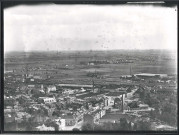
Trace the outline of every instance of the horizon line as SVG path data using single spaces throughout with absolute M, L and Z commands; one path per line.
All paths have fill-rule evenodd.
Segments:
M 31 50 L 27 51 L 19 50 L 21 51 L 17 50 L 9 51 L 4 51 L 4 53 L 17 52 L 67 52 L 80 51 L 80 52 L 87 51 L 116 51 L 124 50 L 128 51 L 126 50 L 131 51 L 139 51 L 154 50 L 165 50 L 170 51 L 174 51 L 177 49 L 110 49 L 106 50 L 102 49 L 93 49 L 89 50 L 90 49 L 86 50 Z

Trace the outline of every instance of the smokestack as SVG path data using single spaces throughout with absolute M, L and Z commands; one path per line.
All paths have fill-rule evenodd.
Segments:
M 124 106 L 123 103 L 124 105 L 124 100 L 123 102 L 124 98 L 122 93 L 122 113 L 124 109 L 123 106 Z
M 43 89 L 44 88 L 42 83 L 41 85 L 41 89 Z
M 94 80 L 92 80 L 93 85 L 92 83 L 93 87 L 93 93 L 94 91 Z
M 130 75 L 132 75 L 132 68 L 130 64 Z

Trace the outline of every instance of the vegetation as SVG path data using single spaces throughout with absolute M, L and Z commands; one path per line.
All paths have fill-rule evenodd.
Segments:
M 72 131 L 81 131 L 77 128 L 73 128 Z
M 121 117 L 120 122 L 116 123 L 111 123 L 109 122 L 101 124 L 97 124 L 85 123 L 82 125 L 82 131 L 90 131 L 94 130 L 94 131 L 109 130 L 115 130 L 113 131 L 122 130 L 126 131 L 131 130 L 133 130 L 132 125 L 132 123 L 131 122 L 127 122 L 126 118 L 122 118 Z
M 177 124 L 177 96 L 173 94 L 167 93 L 160 93 L 154 94 L 149 92 L 143 91 L 142 92 L 142 96 L 145 96 L 142 99 L 143 102 L 147 104 L 151 107 L 155 108 L 155 111 L 151 111 L 150 113 L 150 117 L 153 119 L 157 119 L 166 123 L 172 126 L 176 126 Z
M 141 120 L 141 121 L 136 122 L 134 125 L 134 130 L 143 130 L 148 131 L 152 130 L 151 125 L 151 123 L 146 121 Z

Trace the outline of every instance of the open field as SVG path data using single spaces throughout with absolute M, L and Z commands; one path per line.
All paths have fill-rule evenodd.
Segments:
M 47 74 L 51 76 L 50 81 L 54 83 L 71 83 L 90 84 L 92 83 L 91 79 L 94 79 L 96 83 L 115 82 L 120 82 L 119 76 L 124 75 L 130 75 L 130 65 L 131 67 L 131 74 L 142 73 L 170 74 L 176 74 L 177 65 L 176 63 L 176 59 L 173 52 L 168 51 L 164 50 L 146 50 L 142 51 L 136 50 L 137 51 L 131 50 L 133 51 L 125 50 L 120 50 L 118 51 L 88 51 L 54 52 L 27 52 L 29 53 L 21 52 L 17 52 L 7 53 L 4 60 L 5 66 L 5 71 L 16 69 L 19 71 L 19 74 L 24 74 L 28 69 L 28 73 L 37 74 Z M 89 65 L 88 62 L 96 60 L 101 60 L 114 61 L 120 59 L 133 59 L 133 63 L 124 63 L 116 64 L 112 63 L 108 64 L 99 64 Z M 87 74 L 94 74 L 98 75 L 93 78 Z M 29 70 L 33 68 L 37 68 L 39 69 Z M 22 71 L 23 67 L 25 69 Z

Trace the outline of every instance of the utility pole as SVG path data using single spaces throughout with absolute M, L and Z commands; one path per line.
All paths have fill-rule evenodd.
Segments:
M 26 78 L 28 75 L 28 64 L 26 64 L 26 68 L 25 66 L 26 69 L 25 71 L 26 73 Z
M 93 91 L 94 93 L 94 82 L 93 77 L 92 79 Z

